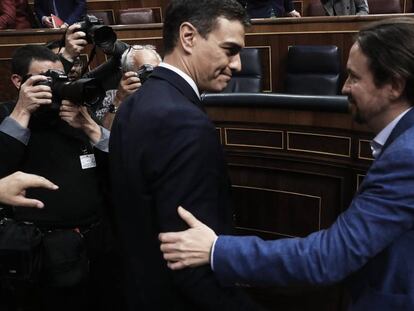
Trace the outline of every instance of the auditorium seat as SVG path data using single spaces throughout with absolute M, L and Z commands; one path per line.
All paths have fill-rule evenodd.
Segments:
M 326 14 L 326 13 L 320 1 L 316 1 L 318 2 L 311 2 L 308 4 L 307 15 L 308 16 L 325 16 Z
M 339 93 L 340 79 L 340 72 L 341 68 L 339 50 L 337 46 L 331 45 L 298 45 L 289 47 L 288 54 L 286 82 L 286 93 L 293 94 L 316 95 L 336 95 Z
M 262 70 L 260 54 L 259 49 L 255 48 L 243 48 L 240 53 L 240 58 L 242 67 L 240 72 L 234 72 L 232 78 L 227 86 L 222 92 L 228 93 L 241 92 L 262 92 Z
M 114 15 L 112 10 L 91 10 L 86 13 L 89 15 L 93 15 L 99 19 L 106 25 L 113 25 L 115 24 Z
M 154 18 L 152 9 L 148 8 L 130 8 L 132 9 L 119 10 L 119 24 L 139 24 L 154 23 Z
M 384 14 L 401 13 L 403 12 L 400 0 L 370 0 L 368 1 L 369 5 L 369 10 L 370 14 Z

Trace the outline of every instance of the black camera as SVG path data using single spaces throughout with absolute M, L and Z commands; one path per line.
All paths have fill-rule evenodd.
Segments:
M 137 74 L 137 75 L 140 80 L 141 84 L 143 84 L 149 77 L 152 73 L 154 69 L 154 68 L 152 65 L 148 64 L 144 64 L 138 69 Z
M 91 107 L 101 102 L 105 94 L 104 90 L 98 81 L 92 78 L 83 78 L 71 82 L 66 74 L 60 71 L 51 69 L 41 75 L 47 76 L 47 80 L 43 80 L 36 83 L 35 85 L 46 85 L 50 87 L 52 91 L 52 108 L 56 108 L 60 106 L 62 100 L 68 100 L 76 104 Z
M 117 40 L 117 36 L 113 29 L 109 26 L 104 25 L 102 21 L 93 15 L 86 15 L 84 19 L 80 24 L 81 28 L 78 30 L 86 33 L 86 39 L 88 43 L 93 43 L 101 49 L 105 54 L 117 56 L 121 56 L 124 51 L 130 46 L 123 42 Z

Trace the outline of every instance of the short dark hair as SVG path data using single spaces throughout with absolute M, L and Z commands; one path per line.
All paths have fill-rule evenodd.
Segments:
M 235 20 L 240 21 L 246 28 L 249 24 L 249 20 L 245 10 L 236 0 L 172 0 L 167 7 L 165 19 L 163 27 L 164 53 L 167 54 L 171 53 L 176 46 L 179 34 L 179 29 L 182 23 L 187 22 L 191 23 L 197 30 L 202 37 L 206 38 L 216 25 L 218 17 L 223 17 L 231 21 Z
M 369 59 L 369 66 L 374 78 L 374 82 L 378 87 L 390 82 L 398 78 L 406 78 L 406 85 L 404 95 L 408 100 L 414 104 L 414 19 L 404 17 L 388 19 L 373 23 L 360 30 L 356 37 L 356 41 L 364 55 Z
M 14 51 L 11 62 L 12 66 L 12 73 L 20 75 L 22 77 L 28 74 L 29 68 L 33 61 L 48 61 L 55 62 L 60 61 L 59 57 L 49 49 L 43 46 L 37 45 L 27 45 L 19 48 Z

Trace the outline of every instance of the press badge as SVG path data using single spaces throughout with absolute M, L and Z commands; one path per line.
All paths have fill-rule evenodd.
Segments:
M 80 160 L 82 169 L 87 169 L 96 167 L 96 162 L 94 154 L 86 154 L 80 156 Z

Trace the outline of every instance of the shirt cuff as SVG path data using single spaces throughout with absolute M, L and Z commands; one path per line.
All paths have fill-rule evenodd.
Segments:
M 213 272 L 214 270 L 214 251 L 216 242 L 218 238 L 219 237 L 216 237 L 212 245 L 210 255 L 210 265 Z
M 110 131 L 101 126 L 100 125 L 101 133 L 101 137 L 99 141 L 95 144 L 92 144 L 94 147 L 104 152 L 108 153 L 109 151 L 109 143 Z
M 0 125 L 0 131 L 18 140 L 22 143 L 27 146 L 30 138 L 30 130 L 27 128 L 23 127 L 16 121 L 12 118 L 10 117 L 6 117 Z

